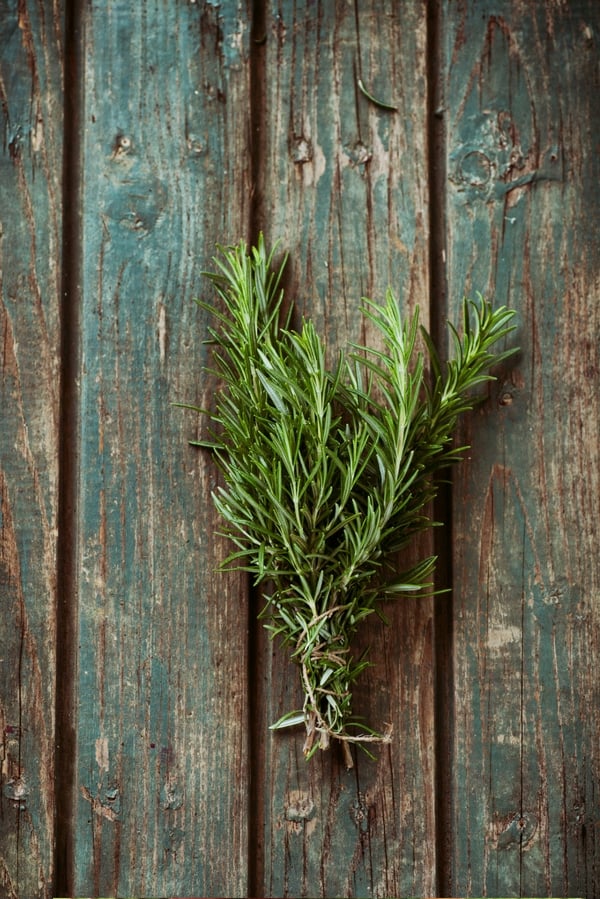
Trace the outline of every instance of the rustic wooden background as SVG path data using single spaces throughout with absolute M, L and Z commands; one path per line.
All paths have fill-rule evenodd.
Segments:
M 599 896 L 600 892 L 600 490 L 598 460 L 600 438 L 600 6 L 596 0 L 137 0 L 0 0 L 0 320 L 1 398 L 0 439 L 0 899 L 48 899 L 52 896 Z M 224 553 L 209 495 L 217 475 L 208 457 L 186 445 L 198 424 L 171 401 L 207 402 L 214 387 L 202 374 L 206 318 L 194 303 L 216 243 L 254 238 L 260 229 L 291 253 L 286 283 L 300 313 L 312 316 L 333 346 L 366 337 L 357 308 L 362 295 L 381 297 L 389 283 L 407 310 L 418 304 L 442 347 L 446 316 L 454 319 L 462 294 L 477 291 L 517 310 L 519 355 L 490 388 L 484 404 L 464 421 L 459 439 L 473 448 L 439 503 L 447 525 L 436 533 L 440 583 L 453 586 L 452 596 L 391 605 L 389 629 L 373 621 L 364 637 L 375 662 L 356 702 L 372 723 L 393 722 L 395 741 L 373 763 L 361 754 L 349 773 L 335 751 L 304 763 L 301 734 L 272 735 L 266 725 L 299 701 L 295 673 L 254 620 L 259 602 L 239 576 L 214 573 Z M 382 109 L 358 90 L 358 79 L 395 110 Z

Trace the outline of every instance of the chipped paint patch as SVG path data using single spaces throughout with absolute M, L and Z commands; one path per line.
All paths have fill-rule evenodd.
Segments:
M 96 740 L 95 747 L 95 752 L 96 762 L 100 770 L 100 771 L 108 772 L 109 768 L 109 755 L 108 738 L 100 738 Z
M 120 796 L 118 788 L 112 787 L 107 790 L 104 797 L 98 796 L 92 796 L 88 788 L 82 785 L 80 788 L 80 792 L 84 799 L 90 803 L 92 810 L 96 815 L 114 823 L 119 821 L 120 807 Z
M 162 807 L 164 811 L 180 809 L 183 805 L 183 793 L 175 781 L 168 780 L 165 783 L 162 790 Z
M 30 794 L 31 790 L 23 777 L 17 777 L 9 781 L 5 784 L 3 792 L 4 795 L 14 807 L 23 812 L 26 808 L 27 798 Z
M 285 805 L 285 810 L 284 815 L 288 831 L 295 833 L 306 832 L 308 836 L 316 828 L 316 821 L 317 809 L 312 799 L 308 793 L 300 790 L 292 790 L 288 795 Z
M 520 643 L 522 639 L 522 632 L 519 627 L 510 625 L 511 626 L 501 626 L 490 628 L 487 634 L 487 638 L 486 642 L 489 649 L 496 650 L 501 649 L 509 644 Z

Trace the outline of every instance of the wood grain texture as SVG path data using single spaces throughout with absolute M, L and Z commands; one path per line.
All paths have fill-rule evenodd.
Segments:
M 84 103 L 76 113 L 78 170 L 66 174 L 78 197 L 63 196 L 63 3 L 5 0 L 0 11 L 0 676 L 0 898 L 51 899 L 55 831 L 73 853 L 74 896 L 209 896 L 596 895 L 600 894 L 600 677 L 600 570 L 598 558 L 600 410 L 600 123 L 598 55 L 600 8 L 595 0 L 530 4 L 524 0 L 337 2 L 306 0 L 91 0 L 80 5 Z M 411 600 L 385 606 L 390 628 L 370 619 L 356 646 L 374 661 L 355 694 L 354 709 L 376 728 L 392 722 L 395 738 L 371 761 L 358 751 L 348 772 L 338 747 L 305 763 L 300 732 L 271 733 L 267 725 L 302 702 L 297 671 L 255 620 L 262 603 L 240 576 L 214 571 L 227 552 L 209 494 L 218 476 L 211 459 L 187 445 L 197 422 L 171 401 L 209 405 L 216 385 L 202 372 L 207 321 L 192 299 L 209 291 L 202 279 L 217 241 L 234 242 L 262 230 L 290 254 L 285 285 L 298 313 L 313 318 L 332 348 L 377 339 L 358 311 L 362 295 L 380 299 L 389 284 L 407 312 L 419 303 L 424 324 L 431 316 L 429 215 L 435 122 L 426 121 L 433 89 L 441 95 L 436 123 L 446 122 L 445 191 L 446 267 L 449 318 L 455 318 L 462 293 L 479 291 L 518 312 L 520 354 L 499 376 L 457 439 L 473 447 L 453 480 L 453 623 L 447 635 L 455 684 L 449 713 L 435 699 L 434 673 L 445 635 L 434 633 L 433 601 Z M 61 520 L 60 404 L 63 261 L 81 276 L 79 402 L 77 522 Z M 76 762 L 72 821 L 55 820 L 55 738 L 56 610 L 77 602 Z M 62 596 L 57 588 L 57 552 L 71 536 L 74 523 L 78 595 Z M 435 742 L 441 712 L 452 720 L 448 770 L 436 771 Z M 426 15 L 442 46 L 441 84 L 436 79 Z M 441 251 L 441 229 L 433 222 L 435 252 Z
M 53 835 L 54 710 L 57 486 L 58 473 L 57 454 L 59 399 L 60 287 L 62 128 L 62 23 L 59 9 L 51 3 L 4 2 L 0 18 L 0 272 L 0 734 L 0 895 L 46 899 L 52 895 Z
M 425 48 L 425 9 L 420 3 L 269 3 L 264 30 L 266 79 L 264 99 L 263 170 L 258 223 L 290 253 L 286 284 L 290 301 L 296 303 L 296 323 L 302 315 L 312 318 L 333 352 L 353 341 L 375 342 L 376 337 L 360 318 L 361 297 L 382 298 L 390 285 L 406 312 L 420 303 L 426 323 L 428 307 L 428 246 Z M 375 747 L 376 763 L 358 751 L 355 768 L 347 772 L 338 746 L 306 763 L 302 754 L 303 735 L 299 730 L 269 734 L 266 725 L 302 703 L 298 673 L 281 650 L 264 640 L 258 663 L 264 700 L 258 710 L 257 758 L 262 770 L 255 896 L 349 896 L 432 895 L 435 891 L 433 752 L 432 604 L 428 599 L 390 604 L 385 611 L 392 625 L 387 629 L 374 615 L 359 640 L 357 652 L 370 645 L 372 666 L 354 697 L 355 711 L 376 729 L 391 721 L 395 734 L 391 747 Z M 397 107 L 397 112 L 383 110 L 364 96 L 357 84 L 359 76 L 372 95 Z
M 247 859 L 247 704 L 246 659 L 247 595 L 241 579 L 214 573 L 226 549 L 216 534 L 210 493 L 217 475 L 209 459 L 187 445 L 196 425 L 190 413 L 169 406 L 174 400 L 207 405 L 213 386 L 201 378 L 207 322 L 192 300 L 204 291 L 201 270 L 208 267 L 216 243 L 244 235 L 248 219 L 248 65 L 249 13 L 240 3 L 139 3 L 117 0 L 87 4 L 84 16 L 85 102 L 81 120 L 83 139 L 83 305 L 81 392 L 80 574 L 77 801 L 75 839 L 75 895 L 245 895 Z
M 449 883 L 452 895 L 597 895 L 599 887 L 599 678 L 600 569 L 598 560 L 600 388 L 600 282 L 598 264 L 600 206 L 598 42 L 600 38 L 600 9 L 595 2 L 531 4 L 517 1 L 444 4 L 448 159 L 448 278 L 450 295 L 456 303 L 463 293 L 478 290 L 518 310 L 520 356 L 510 370 L 500 372 L 482 408 L 470 417 L 461 438 L 472 445 L 471 462 L 458 472 L 454 485 L 455 647 L 455 761 L 452 780 L 453 866 Z

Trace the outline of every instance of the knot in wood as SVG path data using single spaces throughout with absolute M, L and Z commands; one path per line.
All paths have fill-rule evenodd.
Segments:
M 465 154 L 460 161 L 459 166 L 459 177 L 465 183 L 477 188 L 484 188 L 488 183 L 492 176 L 493 165 L 490 159 L 482 152 L 478 150 L 472 150 Z

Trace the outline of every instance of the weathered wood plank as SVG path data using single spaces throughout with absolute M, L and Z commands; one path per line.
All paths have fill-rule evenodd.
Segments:
M 448 280 L 453 303 L 466 291 L 480 291 L 518 310 L 520 358 L 490 389 L 485 405 L 470 417 L 461 438 L 472 445 L 471 462 L 457 473 L 454 490 L 455 642 L 455 762 L 452 785 L 453 865 L 449 886 L 452 895 L 597 895 L 600 885 L 598 834 L 599 705 L 600 572 L 597 549 L 597 525 L 600 509 L 598 462 L 600 412 L 598 227 L 600 222 L 599 108 L 598 51 L 600 8 L 593 2 L 528 4 L 490 1 L 476 4 L 444 4 L 448 165 Z
M 426 319 L 428 303 L 428 258 L 425 48 L 426 36 L 425 10 L 421 4 L 367 3 L 349 4 L 279 3 L 268 4 L 264 35 L 265 66 L 264 181 L 259 204 L 260 222 L 271 240 L 280 239 L 290 256 L 286 286 L 300 316 L 310 316 L 333 350 L 354 340 L 371 342 L 375 337 L 360 319 L 361 296 L 382 297 L 390 284 L 406 311 L 420 303 Z M 391 747 L 376 748 L 377 763 L 358 752 L 355 768 L 347 773 L 338 747 L 305 763 L 302 753 L 303 733 L 291 731 L 268 735 L 267 724 L 302 704 L 297 671 L 287 660 L 287 653 L 265 642 L 257 663 L 266 695 L 257 743 L 261 752 L 263 818 L 258 821 L 259 857 L 255 895 L 271 896 L 431 895 L 435 893 L 431 601 L 415 600 L 386 607 L 390 628 L 375 619 L 365 629 L 358 651 L 370 644 L 373 665 L 355 696 L 355 710 L 374 728 L 392 722 L 395 736 Z M 397 112 L 385 111 L 365 98 L 357 84 L 358 77 L 375 97 L 397 106 Z
M 172 400 L 207 404 L 211 385 L 201 380 L 206 322 L 192 301 L 203 289 L 200 271 L 208 266 L 216 242 L 238 237 L 247 229 L 249 157 L 247 143 L 249 15 L 244 3 L 92 2 L 85 7 L 85 102 L 81 120 L 83 139 L 83 313 L 81 388 L 80 578 L 77 790 L 75 895 L 245 895 L 247 862 L 246 649 L 246 592 L 239 578 L 214 573 L 225 550 L 217 537 L 210 493 L 216 474 L 210 462 L 186 444 L 195 427 L 189 413 L 169 407 Z
M 62 92 L 62 14 L 54 3 L 4 2 L 0 16 L 0 298 L 0 726 L 0 894 L 7 897 L 48 897 L 52 895 L 53 849 L 54 698 L 58 445 L 61 248 Z

